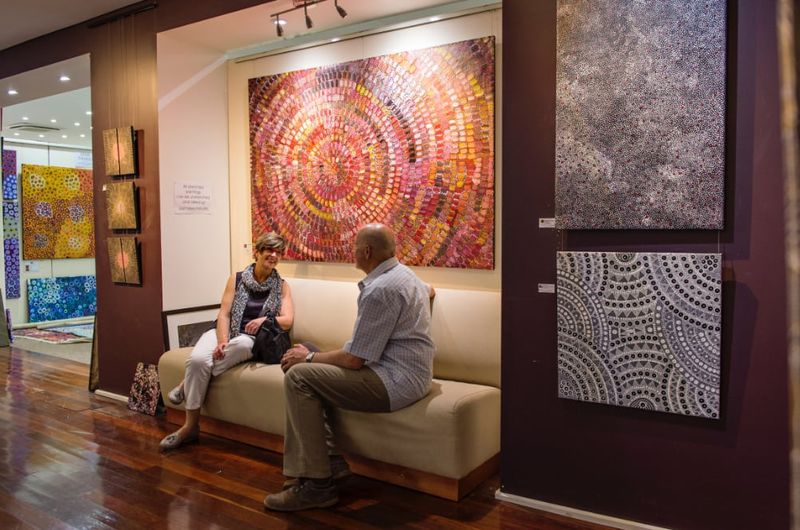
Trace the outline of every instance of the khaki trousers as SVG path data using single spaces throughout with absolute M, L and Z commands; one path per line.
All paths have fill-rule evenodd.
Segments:
M 389 396 L 383 383 L 374 371 L 366 367 L 355 371 L 331 365 L 318 363 L 301 363 L 293 366 L 286 374 L 284 381 L 286 405 L 286 418 L 284 460 L 284 475 L 289 477 L 326 478 L 331 476 L 329 457 L 328 426 L 326 422 L 326 410 L 331 407 L 368 412 L 388 412 L 390 408 Z

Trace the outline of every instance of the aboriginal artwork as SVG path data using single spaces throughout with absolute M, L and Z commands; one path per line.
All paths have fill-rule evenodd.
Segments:
M 23 256 L 25 260 L 93 257 L 95 253 L 94 232 L 93 183 L 91 170 L 49 166 L 30 165 L 22 164 L 22 190 Z
M 105 186 L 106 190 L 106 199 L 108 226 L 111 229 L 138 229 L 138 216 L 136 196 L 136 187 L 132 181 L 124 181 L 122 182 L 110 183 Z
M 637 2 L 626 0 L 558 0 L 556 136 L 556 227 L 567 229 L 722 229 L 724 193 L 724 132 L 726 57 L 726 4 L 725 0 Z
M 111 176 L 136 175 L 138 171 L 137 156 L 137 145 L 135 133 L 133 127 L 124 127 L 120 128 L 103 130 L 104 155 L 106 174 Z
M 361 226 L 370 222 L 383 222 L 396 232 L 398 256 L 407 265 L 492 269 L 494 265 L 494 37 L 489 37 L 249 80 L 250 112 L 252 231 L 254 237 L 274 229 L 288 239 L 287 258 L 307 261 L 352 262 L 354 237 Z
M 3 226 L 3 241 L 5 280 L 5 291 L 7 299 L 20 298 L 20 241 L 19 236 L 20 226 L 19 203 L 16 150 L 2 150 L 2 183 L 3 199 L 2 204 Z
M 139 249 L 135 237 L 112 237 L 107 239 L 108 250 L 109 254 L 109 262 L 112 282 L 126 284 L 141 285 L 141 278 L 139 254 Z
M 557 259 L 557 284 L 559 397 L 563 398 L 709 418 L 718 418 L 720 389 L 721 254 L 688 254 L 559 252 Z
M 65 319 L 92 315 L 96 314 L 96 280 L 94 276 L 76 276 L 74 277 L 40 278 L 32 278 L 27 280 L 29 322 L 35 322 Z

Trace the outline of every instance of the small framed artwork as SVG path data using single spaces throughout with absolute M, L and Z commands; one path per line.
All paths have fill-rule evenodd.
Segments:
M 190 347 L 195 345 L 202 334 L 206 331 L 213 328 L 220 306 L 217 304 L 162 312 L 162 323 L 165 346 L 167 350 L 182 347 Z
M 111 237 L 107 239 L 109 255 L 109 263 L 112 282 L 117 283 L 135 285 L 141 285 L 140 247 L 135 237 Z
M 105 184 L 108 227 L 113 230 L 121 230 L 126 229 L 137 230 L 139 223 L 137 193 L 136 185 L 131 181 L 119 182 Z
M 138 163 L 136 133 L 132 126 L 119 128 L 103 130 L 104 154 L 106 173 L 109 176 L 137 175 L 138 171 Z

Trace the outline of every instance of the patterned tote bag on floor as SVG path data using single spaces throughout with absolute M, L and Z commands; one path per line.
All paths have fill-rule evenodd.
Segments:
M 159 410 L 159 404 L 161 397 L 157 369 L 156 365 L 139 362 L 136 369 L 128 401 L 128 405 L 129 409 L 151 415 L 155 416 Z

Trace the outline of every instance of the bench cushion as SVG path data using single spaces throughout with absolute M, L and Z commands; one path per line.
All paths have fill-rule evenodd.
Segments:
M 335 419 L 337 441 L 342 450 L 373 459 L 456 479 L 461 478 L 500 451 L 500 390 L 491 386 L 435 379 L 431 391 L 425 398 L 402 410 L 384 414 L 337 411 Z M 213 379 L 201 413 L 205 416 L 284 436 L 284 420 L 283 374 L 278 365 L 244 363 Z M 167 351 L 160 359 L 159 366 L 162 394 L 167 404 L 167 392 L 181 381 L 190 347 Z

